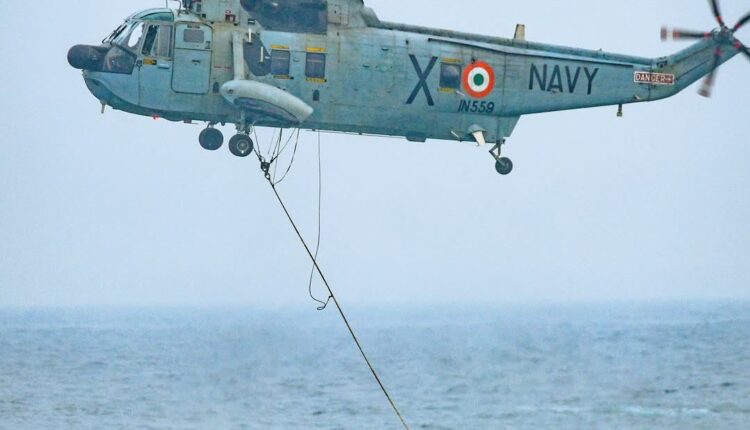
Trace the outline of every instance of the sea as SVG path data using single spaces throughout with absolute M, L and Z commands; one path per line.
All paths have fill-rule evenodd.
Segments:
M 689 429 L 734 430 L 750 428 L 750 302 L 661 302 L 651 303 L 525 304 L 521 305 L 352 307 L 346 311 L 362 344 L 411 429 L 617 429 Z M 0 309 L 0 429 L 397 429 L 402 428 L 357 350 L 334 308 L 318 313 L 312 304 L 309 309 L 197 308 L 140 308 Z

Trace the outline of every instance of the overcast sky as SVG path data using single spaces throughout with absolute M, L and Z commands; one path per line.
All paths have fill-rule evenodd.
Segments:
M 510 177 L 497 176 L 487 151 L 451 142 L 408 143 L 399 139 L 323 135 L 324 199 L 321 263 L 343 303 L 413 304 L 542 301 L 750 298 L 750 187 L 748 113 L 750 64 L 739 56 L 722 68 L 713 100 L 699 98 L 696 86 L 673 98 L 657 103 L 626 106 L 624 119 L 617 119 L 615 107 L 523 117 L 505 150 L 517 165 Z M 0 111 L 5 125 L 0 142 L 0 305 L 262 305 L 307 304 L 308 261 L 252 158 L 237 160 L 226 149 L 208 154 L 196 143 L 200 126 L 171 123 L 110 111 L 100 116 L 98 102 L 87 92 L 79 72 L 67 66 L 67 48 L 78 43 L 96 43 L 133 11 L 165 4 L 158 0 L 103 1 L 81 0 L 74 2 L 1 1 L 0 52 Z M 506 2 L 496 1 L 368 0 L 381 19 L 510 37 L 516 23 L 526 23 L 529 40 L 654 57 L 683 49 L 686 44 L 659 42 L 660 25 L 669 24 L 706 30 L 715 26 L 705 1 L 534 0 Z M 291 178 L 280 188 L 309 239 L 314 239 L 316 193 L 315 135 L 306 131 Z M 733 22 L 750 7 L 746 0 L 723 1 L 726 19 Z M 750 43 L 750 29 L 738 35 Z

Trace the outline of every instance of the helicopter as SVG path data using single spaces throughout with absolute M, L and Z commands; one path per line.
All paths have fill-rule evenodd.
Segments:
M 381 21 L 363 0 L 179 0 L 179 7 L 151 9 L 131 15 L 98 45 L 77 45 L 68 50 L 68 64 L 81 71 L 87 88 L 102 104 L 129 113 L 185 123 L 206 122 L 198 140 L 202 147 L 213 152 L 223 146 L 224 137 L 217 125 L 235 124 L 237 132 L 228 142 L 230 153 L 243 158 L 253 153 L 255 143 L 250 136 L 254 127 L 294 128 L 334 132 L 401 137 L 417 143 L 432 139 L 470 142 L 478 146 L 493 145 L 490 151 L 498 174 L 509 175 L 514 163 L 501 152 L 522 115 L 603 106 L 618 106 L 619 117 L 624 104 L 655 101 L 675 95 L 705 77 L 700 94 L 709 97 L 717 68 L 740 53 L 750 58 L 750 49 L 733 35 L 750 20 L 750 12 L 731 27 L 723 19 L 718 0 L 708 1 L 719 28 L 704 32 L 662 28 L 662 40 L 696 39 L 693 45 L 668 57 L 648 58 L 558 46 L 526 41 L 525 26 L 518 24 L 513 38 L 502 38 Z

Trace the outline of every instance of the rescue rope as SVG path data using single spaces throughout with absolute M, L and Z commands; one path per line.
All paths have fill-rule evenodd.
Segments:
M 280 195 L 274 182 L 270 171 L 271 165 L 274 160 L 267 162 L 256 150 L 256 154 L 260 163 L 265 178 L 268 182 L 274 194 L 296 234 L 312 262 L 314 269 L 319 275 L 329 294 L 329 300 L 333 301 L 356 346 L 370 371 L 400 422 L 405 430 L 410 430 L 406 422 L 393 399 L 380 378 L 370 361 L 352 327 L 333 291 L 331 287 L 318 264 L 317 259 L 304 239 L 297 225 Z

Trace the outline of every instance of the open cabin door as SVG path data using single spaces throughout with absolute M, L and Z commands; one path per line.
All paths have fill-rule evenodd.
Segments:
M 211 68 L 212 29 L 206 25 L 195 23 L 177 23 L 175 34 L 174 67 L 172 79 L 172 87 L 175 92 L 194 94 L 207 94 L 209 87 Z

